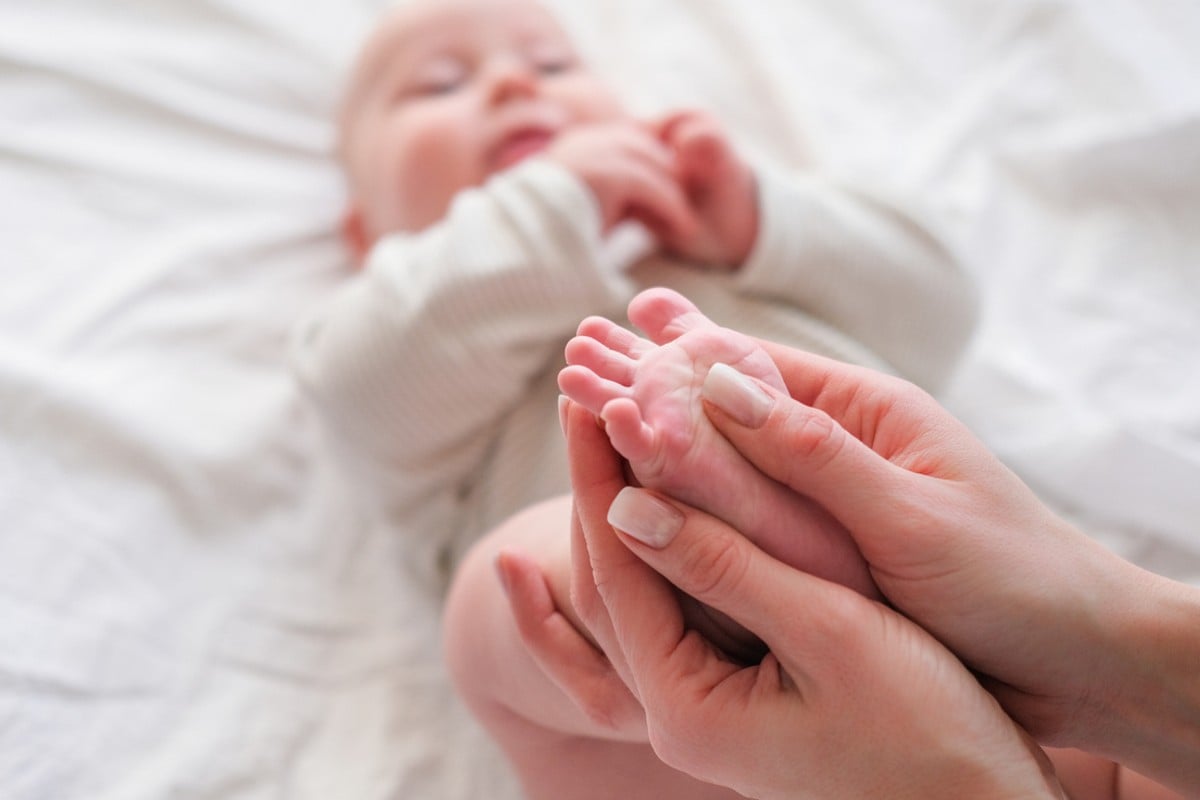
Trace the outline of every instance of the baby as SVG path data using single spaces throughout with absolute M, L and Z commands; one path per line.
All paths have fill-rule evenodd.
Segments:
M 379 523 L 411 530 L 427 548 L 417 573 L 442 575 L 477 537 L 527 505 L 567 489 L 565 459 L 554 413 L 563 348 L 584 316 L 620 316 L 639 289 L 660 285 L 677 289 L 723 326 L 899 373 L 935 389 L 954 363 L 974 322 L 971 285 L 931 234 L 880 201 L 810 177 L 792 178 L 748 166 L 710 115 L 677 111 L 648 122 L 631 117 L 601 80 L 581 63 L 566 35 L 545 9 L 528 0 L 421 0 L 389 14 L 364 46 L 346 93 L 339 128 L 339 153 L 350 189 L 343 236 L 363 270 L 299 328 L 293 351 L 294 370 L 321 415 L 344 465 L 377 510 Z
M 567 491 L 567 468 L 555 410 L 563 349 L 585 316 L 615 317 L 642 288 L 670 285 L 723 326 L 901 374 L 932 389 L 947 375 L 970 332 L 975 312 L 970 285 L 932 234 L 880 200 L 810 176 L 785 176 L 747 164 L 718 123 L 704 112 L 674 111 L 649 120 L 632 117 L 600 79 L 582 64 L 568 38 L 547 10 L 529 0 L 418 0 L 389 14 L 367 42 L 350 79 L 339 125 L 339 154 L 350 190 L 343 237 L 362 270 L 297 330 L 293 355 L 295 371 L 322 418 L 344 474 L 359 489 L 366 521 L 402 532 L 412 571 L 443 592 L 451 572 L 481 535 L 532 504 Z M 522 687 L 536 681 L 508 630 L 471 615 L 480 651 L 513 654 L 498 661 L 466 656 L 492 669 L 465 693 L 476 711 L 480 694 L 504 686 L 503 670 Z M 833 527 L 817 524 L 809 537 L 826 573 L 870 593 L 869 577 Z M 557 517 L 527 534 L 561 590 L 569 561 L 567 500 L 549 503 Z M 479 544 L 458 577 L 490 612 L 506 609 L 489 564 L 510 526 Z M 570 358 L 599 379 L 622 381 L 589 357 L 589 344 L 576 342 Z M 635 323 L 653 327 L 650 304 Z M 598 391 L 597 410 L 614 397 Z M 524 694 L 536 707 L 553 701 Z

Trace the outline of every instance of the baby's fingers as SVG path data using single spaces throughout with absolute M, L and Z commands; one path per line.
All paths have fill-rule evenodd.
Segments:
M 645 123 L 647 127 L 657 139 L 672 150 L 677 150 L 680 141 L 688 132 L 703 129 L 721 131 L 721 125 L 712 114 L 699 109 L 692 108 L 673 111 Z
M 695 236 L 700 228 L 700 224 L 682 187 L 672 175 L 643 163 L 628 173 L 622 206 L 618 213 L 619 219 L 631 219 L 641 222 L 661 241 L 668 242 L 685 240 Z
M 695 110 L 674 113 L 660 121 L 660 137 L 674 152 L 676 160 L 676 171 L 688 192 L 699 191 L 729 175 L 737 165 L 734 152 L 723 127 L 710 113 Z

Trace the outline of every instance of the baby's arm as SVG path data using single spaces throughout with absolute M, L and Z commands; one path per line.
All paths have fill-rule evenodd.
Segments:
M 665 248 L 687 263 L 710 266 L 719 277 L 716 290 L 690 275 L 652 276 L 650 280 L 680 289 L 724 324 L 767 338 L 896 372 L 932 390 L 945 380 L 968 339 L 977 317 L 974 288 L 932 227 L 917 222 L 917 215 L 878 198 L 809 176 L 788 178 L 750 167 L 716 119 L 701 111 L 681 111 L 654 123 L 659 137 L 676 153 L 679 177 L 699 225 L 687 236 L 661 237 Z
M 539 373 L 554 366 L 578 319 L 601 308 L 618 310 L 632 294 L 624 279 L 600 262 L 600 224 L 595 202 L 584 185 L 562 167 L 533 160 L 459 196 L 444 222 L 418 235 L 392 235 L 377 245 L 364 270 L 298 332 L 293 353 L 294 369 L 343 449 L 364 468 L 356 480 L 372 483 L 394 514 L 408 514 L 416 504 L 428 505 L 436 492 L 455 491 L 480 461 L 488 444 L 487 432 L 505 415 Z
M 614 682 L 605 657 L 576 633 L 584 629 L 573 609 L 570 593 L 570 497 L 562 497 L 538 505 L 512 518 L 468 552 L 454 579 L 443 624 L 447 664 L 462 699 L 511 760 L 531 800 L 642 800 L 734 800 L 740 796 L 731 791 L 700 782 L 664 765 L 649 746 L 639 706 L 627 692 L 622 702 L 594 703 L 586 712 L 544 671 L 526 648 L 497 573 L 497 557 L 506 550 L 517 550 L 536 559 L 549 593 L 545 610 L 558 615 L 553 621 L 574 640 L 574 651 L 558 661 L 576 672 L 568 679 L 571 686 L 594 685 L 599 693 L 625 690 Z
M 977 317 L 977 300 L 972 283 L 934 227 L 882 199 L 813 177 L 783 177 L 763 169 L 758 172 L 759 226 L 756 244 L 735 278 L 735 291 L 785 303 L 816 319 L 884 360 L 895 372 L 933 391 L 945 381 L 969 338 Z M 853 354 L 833 354 L 858 360 Z

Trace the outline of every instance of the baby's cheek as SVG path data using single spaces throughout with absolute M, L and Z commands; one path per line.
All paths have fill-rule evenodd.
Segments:
M 410 138 L 409 144 L 396 168 L 393 187 L 402 213 L 408 220 L 411 227 L 423 228 L 441 219 L 445 214 L 453 197 L 463 189 L 480 184 L 484 177 L 474 166 L 479 160 L 478 156 L 456 136 L 451 133 L 430 130 L 418 132 Z
M 552 88 L 547 90 L 560 105 L 570 109 L 575 122 L 595 123 L 624 121 L 632 118 L 614 92 L 606 85 L 593 76 L 585 74 L 574 78 L 564 80 Z

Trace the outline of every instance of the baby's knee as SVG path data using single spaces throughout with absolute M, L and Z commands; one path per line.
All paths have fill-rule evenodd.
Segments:
M 534 504 L 505 520 L 471 547 L 456 568 L 450 584 L 443 620 L 444 657 L 452 678 L 463 694 L 469 697 L 485 680 L 477 680 L 476 672 L 490 663 L 490 654 L 480 651 L 487 649 L 497 616 L 507 614 L 508 606 L 496 569 L 496 558 L 506 549 L 523 552 L 539 562 L 553 584 L 561 574 L 570 557 L 570 497 L 565 495 Z

